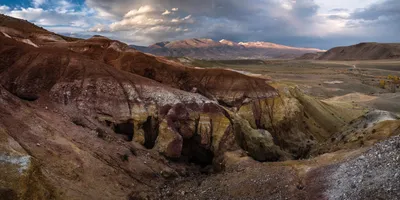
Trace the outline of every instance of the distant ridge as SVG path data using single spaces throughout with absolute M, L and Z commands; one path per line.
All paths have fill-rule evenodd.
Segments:
M 304 54 L 301 56 L 295 59 L 298 60 L 314 60 L 319 58 L 324 52 L 319 52 L 315 53 L 308 53 Z
M 392 59 L 400 59 L 400 43 L 378 43 L 370 42 L 368 43 L 361 43 L 354 45 L 349 46 L 337 47 L 331 49 L 324 53 L 320 54 L 312 54 L 308 53 L 301 56 L 296 59 L 309 60 L 369 60 Z
M 198 59 L 215 60 L 242 59 L 259 59 L 282 58 L 295 58 L 305 53 L 311 53 L 322 52 L 322 50 L 313 48 L 303 48 L 293 47 L 267 42 L 239 42 L 239 43 L 223 39 L 219 41 L 215 41 L 211 39 L 203 38 L 194 38 L 183 40 L 162 42 L 156 43 L 147 47 L 132 45 L 130 45 L 140 51 L 141 51 L 159 56 L 180 57 L 189 57 Z
M 16 18 L 12 17 L 2 14 L 0 14 L 0 34 L 3 35 L 11 30 L 13 30 L 8 35 L 12 34 L 13 35 L 20 37 L 28 37 L 28 33 L 30 35 L 31 39 L 41 40 L 42 43 L 42 41 L 44 36 L 49 36 L 50 34 L 53 38 L 52 39 L 71 41 L 79 40 L 80 39 L 65 36 L 54 33 L 42 28 L 35 25 L 26 20 Z M 43 38 L 38 38 L 41 37 Z

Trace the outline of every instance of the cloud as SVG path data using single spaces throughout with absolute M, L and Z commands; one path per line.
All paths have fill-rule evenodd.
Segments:
M 153 43 L 160 40 L 175 38 L 182 36 L 191 30 L 192 27 L 195 26 L 195 20 L 192 15 L 181 12 L 178 13 L 176 8 L 173 16 L 170 11 L 159 5 L 151 6 L 153 5 L 141 5 L 139 8 L 133 9 L 124 14 L 119 14 L 122 16 L 120 20 L 116 20 L 109 24 L 97 24 L 90 28 L 89 31 L 94 32 L 99 32 L 106 35 L 113 35 L 126 42 L 142 44 L 145 42 Z
M 35 8 L 37 8 L 47 2 L 45 1 L 47 0 L 33 0 L 32 3 Z
M 55 8 L 56 12 L 61 13 L 74 12 L 73 7 L 77 6 L 72 3 L 68 1 L 64 0 L 59 0 L 55 5 L 56 6 Z
M 168 15 L 172 13 L 168 10 L 164 10 L 166 11 L 161 14 L 164 15 Z
M 367 20 L 369 21 L 378 20 L 384 18 L 389 18 L 396 19 L 400 18 L 400 1 L 396 0 L 387 0 L 382 2 L 373 4 L 366 8 L 356 10 L 353 14 L 352 12 L 352 18 L 355 19 Z
M 42 8 L 20 8 L 22 9 L 18 10 L 15 9 L 9 12 L 9 15 L 13 17 L 30 20 L 35 21 L 42 17 L 45 12 Z
M 349 12 L 349 9 L 343 8 L 336 8 L 329 10 L 329 12 Z
M 100 32 L 98 33 L 103 32 L 110 32 L 110 28 L 106 25 L 102 24 L 96 24 L 96 25 L 90 28 L 89 31 L 92 32 Z
M 253 11 L 257 10 L 261 11 L 260 7 L 265 6 L 276 0 L 255 0 L 254 3 L 248 3 L 247 1 L 237 0 L 204 0 L 200 1 L 196 0 L 130 0 L 85 0 L 88 6 L 97 10 L 106 15 L 116 17 L 122 17 L 131 10 L 147 5 L 160 8 L 164 11 L 166 10 L 164 9 L 171 10 L 174 12 L 184 12 L 190 14 L 194 16 L 204 16 L 215 17 L 213 16 L 233 17 L 238 15 L 240 16 L 245 13 L 251 14 Z
M 110 29 L 114 32 L 122 31 L 137 35 L 141 38 L 148 37 L 145 41 L 150 41 L 155 42 L 176 39 L 183 39 L 186 37 L 215 37 L 216 39 L 225 38 L 225 35 L 231 35 L 242 40 L 268 40 L 269 37 L 281 35 L 291 35 L 297 32 L 300 34 L 311 33 L 314 27 L 309 24 L 315 23 L 313 18 L 316 14 L 318 7 L 313 0 L 254 0 L 250 3 L 246 1 L 238 0 L 205 0 L 201 1 L 195 0 L 154 0 L 150 1 L 140 0 L 115 0 L 111 1 L 101 0 L 87 0 L 87 5 L 98 11 L 102 15 L 108 16 L 116 21 L 109 25 Z M 176 30 L 187 30 L 177 33 L 171 37 L 169 31 Z M 156 34 L 149 34 L 150 31 L 163 30 L 167 32 Z M 129 38 L 120 38 L 126 41 L 128 40 L 133 41 Z M 141 44 L 145 43 L 135 40 Z
M 144 45 L 167 40 L 184 39 L 190 37 L 199 37 L 203 38 L 210 37 L 214 39 L 234 39 L 238 41 L 261 40 L 269 41 L 273 38 L 292 36 L 307 36 L 321 34 L 321 29 L 315 31 L 318 26 L 316 16 L 318 5 L 312 0 L 252 0 L 251 2 L 240 0 L 145 0 L 85 0 L 86 10 L 93 10 L 93 14 L 88 14 L 81 10 L 71 1 L 61 0 L 63 1 L 48 1 L 45 6 L 51 9 L 31 8 L 16 8 L 12 15 L 29 20 L 42 26 L 67 26 L 74 30 L 78 28 L 85 29 L 87 33 L 101 33 L 126 42 Z
M 146 6 L 142 6 L 138 9 L 133 9 L 129 11 L 129 12 L 124 15 L 125 18 L 134 17 L 140 15 L 144 15 L 148 13 L 154 12 L 155 10 L 154 8 L 148 5 L 144 5 Z
M 398 23 L 400 20 L 400 1 L 396 0 L 385 0 L 378 3 L 374 3 L 367 7 L 362 9 L 358 9 L 351 13 L 350 18 L 347 24 L 347 27 L 356 28 L 364 33 L 366 33 L 371 36 L 373 36 L 379 41 L 385 41 L 392 42 L 399 41 L 398 34 L 400 30 L 400 24 Z
M 3 13 L 1 14 L 5 13 L 11 9 L 7 6 L 3 5 L 1 6 L 0 7 L 0 13 Z
M 361 40 L 368 41 L 399 40 L 397 34 L 399 30 L 400 0 L 338 0 L 332 1 L 318 0 L 218 0 L 85 0 L 85 4 L 80 4 L 75 0 L 31 0 L 31 7 L 14 7 L 0 6 L 0 11 L 13 16 L 26 19 L 39 25 L 56 30 L 66 32 L 70 30 L 78 35 L 103 34 L 109 37 L 129 43 L 145 45 L 161 41 L 191 38 L 211 38 L 216 40 L 225 39 L 236 41 L 266 41 L 282 43 L 287 45 L 306 46 L 315 45 L 320 48 L 330 48 L 326 45 L 344 45 L 343 42 L 355 43 Z
M 93 10 L 84 6 L 77 5 L 68 0 L 54 1 L 39 0 L 35 0 L 31 2 L 34 7 L 17 7 L 11 8 L 7 6 L 0 6 L 0 12 L 13 17 L 27 20 L 34 23 L 39 26 L 43 26 L 48 29 L 53 29 L 58 27 L 58 30 L 70 30 L 71 32 L 78 31 L 84 31 L 93 26 L 92 22 L 95 23 L 101 21 L 93 16 L 94 12 Z M 47 7 L 40 7 L 44 5 L 45 3 Z
M 344 15 L 336 14 L 332 15 L 327 16 L 328 19 L 335 20 L 341 20 L 348 19 L 348 16 Z
M 175 18 L 171 20 L 171 22 L 176 23 L 182 23 L 186 22 L 188 23 L 192 23 L 195 21 L 191 20 L 190 20 L 192 16 L 190 15 L 187 16 L 183 18 Z

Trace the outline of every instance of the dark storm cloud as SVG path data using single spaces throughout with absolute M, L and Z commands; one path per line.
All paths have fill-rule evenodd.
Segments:
M 121 17 L 131 10 L 136 9 L 142 6 L 149 5 L 164 9 L 179 8 L 179 11 L 183 11 L 194 16 L 206 16 L 212 18 L 223 18 L 248 20 L 255 16 L 266 14 L 272 10 L 280 11 L 282 3 L 290 4 L 293 7 L 292 14 L 298 17 L 306 17 L 314 15 L 318 9 L 318 5 L 312 0 L 254 0 L 250 1 L 238 0 L 162 0 L 86 0 L 86 2 L 89 7 L 97 9 L 112 16 Z
M 184 11 L 197 16 L 222 17 L 227 17 L 231 18 L 240 17 L 251 14 L 261 11 L 260 6 L 270 6 L 272 1 L 257 0 L 250 3 L 248 1 L 238 0 L 166 0 L 86 0 L 87 5 L 100 11 L 117 17 L 121 17 L 131 10 L 136 9 L 142 6 L 149 5 L 160 8 L 165 9 L 179 8 L 180 11 Z
M 398 33 L 400 30 L 400 0 L 387 0 L 382 2 L 373 4 L 368 7 L 363 9 L 359 9 L 352 13 L 350 17 L 351 20 L 347 23 L 347 26 L 353 28 L 353 27 L 360 28 L 364 29 L 370 35 L 374 36 L 375 41 L 390 42 L 400 42 L 400 38 L 398 37 Z
M 14 6 L 10 4 L 0 5 L 0 13 L 28 20 L 58 33 L 68 33 L 85 35 L 100 34 L 132 44 L 146 45 L 160 41 L 185 39 L 190 38 L 211 38 L 215 40 L 226 39 L 236 41 L 269 41 L 288 45 L 323 48 L 356 43 L 360 41 L 399 42 L 398 32 L 400 31 L 400 0 L 368 0 L 364 1 L 338 0 L 333 1 L 323 0 L 184 0 L 49 0 L 30 0 L 28 6 Z
M 293 12 L 296 17 L 305 18 L 314 16 L 317 12 L 319 7 L 313 0 L 305 0 L 301 1 L 294 1 L 297 3 L 293 4 Z
M 357 10 L 352 14 L 351 18 L 355 19 L 368 20 L 368 21 L 379 20 L 380 18 L 387 19 L 399 19 L 400 17 L 400 1 L 398 0 L 387 0 L 380 3 L 376 3 L 366 8 Z
M 136 35 L 135 39 L 129 38 L 124 38 L 125 41 L 138 42 L 144 42 L 137 40 L 143 38 L 145 33 L 148 41 L 155 42 L 165 40 L 182 39 L 190 37 L 208 37 L 216 39 L 233 39 L 237 41 L 262 40 L 267 41 L 269 37 L 283 37 L 294 34 L 300 29 L 307 29 L 313 22 L 313 18 L 317 13 L 319 6 L 312 0 L 255 0 L 251 1 L 235 0 L 127 0 L 86 0 L 88 6 L 97 10 L 101 15 L 111 17 L 120 21 L 124 26 L 124 31 L 130 28 L 132 32 Z M 166 10 L 170 13 L 172 8 L 178 8 L 178 10 L 167 16 L 148 15 L 147 18 L 151 18 L 160 21 L 156 28 L 152 27 L 154 31 L 143 27 L 139 29 L 138 25 L 142 26 L 145 22 L 136 23 L 140 19 L 129 19 L 123 18 L 127 13 L 145 6 L 149 6 L 156 10 L 162 11 Z M 167 27 L 167 21 L 171 20 L 171 16 L 182 18 L 187 15 L 191 15 L 192 22 L 175 28 L 186 31 L 176 31 Z M 165 30 L 156 33 L 157 30 Z M 132 34 L 124 34 L 128 36 Z

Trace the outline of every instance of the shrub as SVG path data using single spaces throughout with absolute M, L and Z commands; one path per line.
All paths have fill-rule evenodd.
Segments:
M 103 129 L 97 128 L 96 127 L 97 137 L 104 139 L 106 135 L 105 131 L 101 130 Z
M 390 80 L 395 81 L 393 82 L 399 81 L 399 77 L 395 75 L 388 75 L 387 79 L 388 78 Z
M 384 80 L 380 80 L 379 85 L 382 89 L 385 89 L 386 81 Z
M 129 156 L 126 154 L 122 155 L 121 156 L 121 160 L 125 162 L 129 160 Z

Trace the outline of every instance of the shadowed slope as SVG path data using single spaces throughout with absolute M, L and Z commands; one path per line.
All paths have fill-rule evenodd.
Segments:
M 317 60 L 370 60 L 389 59 L 393 59 L 400 58 L 400 44 L 396 43 L 360 43 L 360 44 L 344 47 L 338 47 L 331 49 L 320 56 Z

